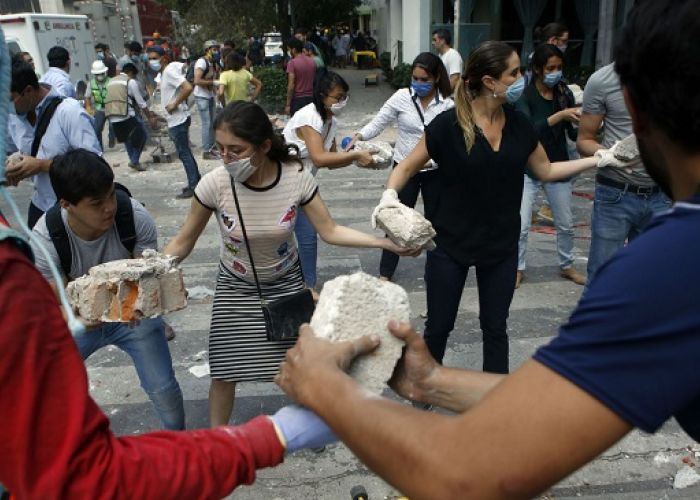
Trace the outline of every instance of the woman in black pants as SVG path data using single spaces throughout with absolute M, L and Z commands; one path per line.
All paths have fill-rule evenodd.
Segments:
M 432 222 L 437 232 L 435 250 L 428 253 L 425 273 L 428 313 L 424 336 L 429 349 L 437 361 L 442 362 L 448 337 L 453 328 L 468 271 L 471 266 L 476 267 L 480 312 L 479 316 L 483 339 L 483 370 L 497 373 L 508 373 L 508 340 L 506 323 L 515 285 L 520 224 L 519 212 L 526 165 L 541 181 L 551 181 L 571 176 L 596 165 L 596 158 L 589 158 L 551 164 L 529 120 L 506 103 L 515 103 L 522 93 L 524 81 L 520 73 L 520 60 L 513 48 L 503 42 L 489 41 L 483 43 L 472 52 L 456 91 L 455 108 L 443 113 L 431 122 L 414 150 L 392 172 L 387 187 L 372 217 L 382 208 L 399 205 L 397 192 L 431 159 L 438 163 L 439 196 Z

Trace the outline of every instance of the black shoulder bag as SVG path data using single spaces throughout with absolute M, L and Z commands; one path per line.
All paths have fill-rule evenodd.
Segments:
M 238 216 L 251 265 L 264 318 L 268 341 L 275 341 L 290 340 L 297 337 L 300 326 L 304 323 L 309 322 L 313 313 L 315 306 L 311 292 L 308 288 L 299 291 L 290 296 L 269 302 L 263 297 L 250 246 L 237 195 L 234 178 L 231 178 L 231 185 Z

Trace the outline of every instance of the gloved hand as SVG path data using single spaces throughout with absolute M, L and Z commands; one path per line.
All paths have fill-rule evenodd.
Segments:
M 610 149 L 600 149 L 596 151 L 594 155 L 597 160 L 597 168 L 607 167 L 620 168 L 625 168 L 633 166 L 639 163 L 639 158 L 631 161 L 626 161 L 616 158 L 614 154 L 615 148 L 619 142 L 618 140 Z
M 280 409 L 279 411 L 270 417 L 284 440 L 283 444 L 287 453 L 292 453 L 298 450 L 308 448 L 319 448 L 337 441 L 337 438 L 331 429 L 314 413 L 307 409 L 297 405 L 290 405 Z
M 379 203 L 375 208 L 372 214 L 371 219 L 372 228 L 376 229 L 377 226 L 376 221 L 377 216 L 380 211 L 385 208 L 398 208 L 402 206 L 402 203 L 399 201 L 397 192 L 393 189 L 386 189 L 383 193 Z

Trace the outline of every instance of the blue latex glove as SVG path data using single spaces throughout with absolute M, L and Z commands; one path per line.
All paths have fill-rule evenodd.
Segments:
M 337 438 L 331 429 L 315 414 L 309 410 L 297 405 L 290 405 L 280 409 L 279 411 L 270 417 L 284 438 L 287 453 L 292 453 L 298 450 L 306 448 L 319 448 L 337 441 Z

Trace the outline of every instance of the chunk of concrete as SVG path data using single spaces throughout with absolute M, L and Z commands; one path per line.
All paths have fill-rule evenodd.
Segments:
M 370 150 L 375 152 L 372 157 L 374 161 L 374 164 L 366 167 L 363 167 L 355 163 L 355 165 L 361 168 L 367 168 L 379 170 L 389 168 L 393 162 L 393 148 L 387 141 L 357 141 L 354 145 L 354 150 Z
M 638 160 L 640 157 L 638 146 L 635 134 L 631 134 L 620 141 L 611 149 L 615 158 L 621 161 L 630 162 Z
M 576 84 L 569 84 L 568 87 L 569 89 L 572 93 L 574 97 L 575 105 L 577 106 L 581 106 L 583 102 L 583 95 L 584 93 L 580 86 Z
M 381 209 L 378 213 L 376 219 L 377 226 L 385 232 L 392 242 L 403 248 L 420 248 L 431 250 L 435 249 L 435 244 L 432 238 L 437 234 L 431 223 L 417 211 L 404 205 L 396 208 L 390 207 Z
M 673 488 L 676 489 L 682 489 L 687 488 L 696 484 L 700 481 L 700 474 L 692 467 L 686 465 L 679 469 L 674 477 Z
M 387 329 L 387 323 L 391 320 L 406 322 L 410 320 L 410 307 L 407 293 L 403 288 L 391 282 L 383 281 L 362 272 L 341 276 L 325 283 L 310 323 L 315 335 L 333 342 L 339 342 L 356 339 L 364 335 L 377 334 L 381 340 L 379 347 L 371 353 L 357 358 L 350 369 L 350 375 L 361 385 L 373 393 L 380 394 L 387 384 L 402 353 L 403 342 L 393 336 Z
M 67 287 L 68 298 L 81 317 L 92 322 L 126 322 L 148 317 L 154 317 L 183 308 L 187 305 L 185 289 L 181 271 L 174 266 L 174 258 L 161 255 L 154 252 L 144 252 L 144 258 L 116 260 L 95 266 L 85 275 L 69 283 Z

